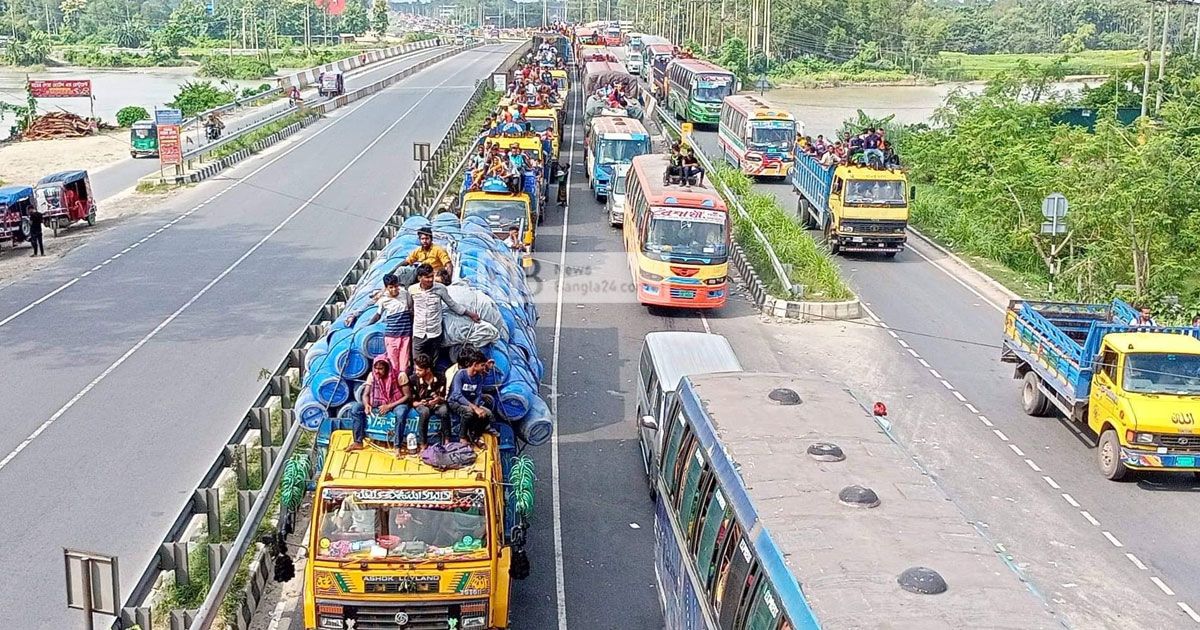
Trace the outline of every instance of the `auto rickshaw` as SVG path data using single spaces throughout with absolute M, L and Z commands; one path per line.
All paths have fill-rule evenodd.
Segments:
M 142 120 L 132 124 L 130 129 L 131 157 L 135 158 L 144 157 L 157 157 L 159 153 L 157 130 L 156 122 L 149 120 Z
M 7 242 L 13 246 L 28 239 L 31 232 L 28 215 L 34 204 L 33 188 L 28 186 L 8 186 L 0 188 L 0 244 Z
M 344 77 L 342 72 L 334 70 L 325 72 L 320 76 L 320 80 L 318 88 L 318 94 L 322 97 L 330 97 L 343 95 L 345 93 L 344 84 Z
M 78 221 L 86 221 L 90 227 L 96 223 L 96 204 L 87 170 L 73 170 L 60 172 L 45 176 L 37 182 L 35 189 L 35 201 L 44 218 L 44 224 L 52 229 L 56 237 L 59 231 Z

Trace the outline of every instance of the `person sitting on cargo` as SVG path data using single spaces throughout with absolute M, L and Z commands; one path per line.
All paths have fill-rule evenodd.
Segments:
M 486 384 L 486 373 L 489 367 L 487 360 L 479 351 L 464 352 L 459 361 L 460 370 L 453 376 L 448 397 L 450 409 L 460 423 L 459 441 L 479 447 L 483 447 L 482 436 L 490 427 L 493 420 L 492 411 L 484 406 L 483 390 Z
M 353 443 L 346 448 L 347 453 L 362 450 L 369 417 L 383 416 L 393 423 L 396 436 L 397 448 L 400 455 L 404 455 L 403 430 L 411 394 L 407 375 L 393 368 L 386 357 L 380 357 L 375 360 L 365 382 L 367 393 L 364 401 L 364 413 L 355 414 L 353 418 Z
M 438 434 L 442 444 L 449 444 L 451 434 L 451 423 L 449 409 L 446 403 L 446 378 L 434 369 L 433 360 L 429 355 L 419 354 L 413 360 L 415 371 L 412 381 L 413 391 L 413 407 L 418 413 L 418 437 L 419 449 L 423 450 L 428 445 L 429 421 L 431 417 L 436 417 L 439 423 Z
M 1142 306 L 1131 320 L 1129 325 L 1138 326 L 1158 326 L 1157 322 L 1152 318 L 1150 307 Z
M 520 237 L 520 228 L 516 224 L 508 227 L 508 234 L 503 243 L 510 251 L 523 251 L 523 243 Z
M 408 265 L 417 264 L 429 265 L 432 270 L 451 267 L 451 259 L 445 249 L 433 242 L 432 230 L 428 227 L 423 227 L 418 230 L 419 246 L 405 259 L 404 264 Z
M 699 186 L 703 186 L 704 170 L 700 165 L 697 157 L 689 148 L 685 148 L 682 152 L 680 158 L 680 163 L 683 168 L 683 175 L 689 181 L 695 181 Z

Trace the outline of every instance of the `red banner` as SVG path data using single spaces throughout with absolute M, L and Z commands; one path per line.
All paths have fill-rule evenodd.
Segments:
M 91 97 L 91 80 L 84 80 L 32 80 L 28 81 L 30 91 L 35 98 L 66 98 Z
M 317 5 L 325 10 L 329 15 L 338 16 L 344 12 L 347 0 L 317 0 Z M 362 1 L 360 0 L 351 0 L 354 1 Z
M 160 165 L 177 165 L 182 164 L 182 149 L 179 125 L 159 125 L 157 128 L 159 148 Z

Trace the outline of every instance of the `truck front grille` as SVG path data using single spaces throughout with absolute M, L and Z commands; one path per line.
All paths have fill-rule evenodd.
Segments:
M 1178 435 L 1160 434 L 1158 437 L 1159 445 L 1176 450 L 1180 450 L 1200 452 L 1200 435 Z
M 907 222 L 894 220 L 883 220 L 881 221 L 842 221 L 841 226 L 842 230 L 853 234 L 868 233 L 868 234 L 879 233 L 892 234 L 904 230 Z M 847 228 L 852 228 L 852 232 L 848 232 Z

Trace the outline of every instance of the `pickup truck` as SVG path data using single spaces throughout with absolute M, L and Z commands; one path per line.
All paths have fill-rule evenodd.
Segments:
M 892 258 L 902 250 L 906 241 L 906 231 L 909 214 L 909 194 L 915 195 L 915 190 L 910 191 L 904 173 L 898 170 L 854 165 L 824 166 L 815 157 L 797 150 L 795 164 L 789 179 L 798 195 L 797 215 L 806 229 L 821 229 L 831 253 L 854 252 L 880 253 Z
M 1056 409 L 1074 422 L 1085 424 L 1098 439 L 1097 458 L 1101 473 L 1110 480 L 1119 480 L 1132 471 L 1200 472 L 1200 432 L 1194 419 L 1200 414 L 1200 328 L 1135 325 L 1136 312 L 1129 304 L 1115 299 L 1110 305 L 1012 300 L 1007 307 L 1001 361 L 1016 364 L 1014 378 L 1022 381 L 1022 402 L 1025 413 L 1037 417 L 1051 416 Z

